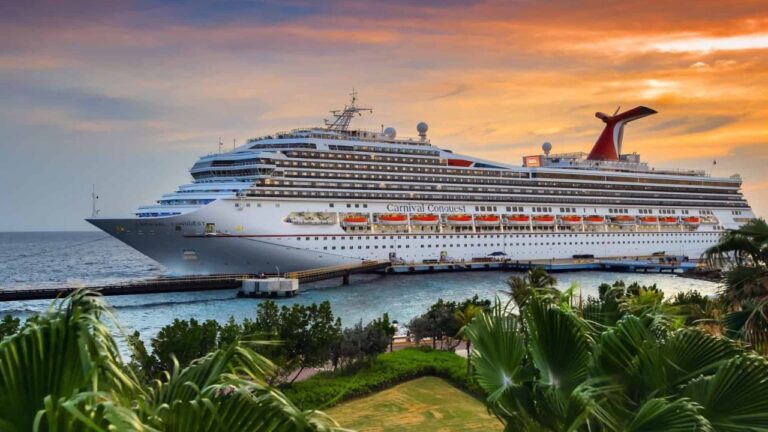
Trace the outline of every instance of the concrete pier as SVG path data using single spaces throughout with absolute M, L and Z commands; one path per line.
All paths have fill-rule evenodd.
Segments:
M 640 272 L 645 273 L 675 273 L 697 268 L 696 264 L 681 257 L 649 256 L 637 257 L 583 258 L 522 261 L 493 258 L 480 258 L 470 261 L 432 261 L 417 263 L 410 263 L 383 261 L 364 261 L 359 263 L 286 273 L 280 276 L 247 274 L 159 278 L 105 286 L 85 287 L 105 295 L 120 295 L 239 289 L 242 296 L 292 296 L 298 294 L 300 284 L 336 278 L 341 278 L 342 284 L 349 284 L 352 273 L 384 272 L 388 274 L 409 274 L 439 272 L 488 270 L 505 271 L 527 271 L 534 268 L 541 268 L 549 272 L 588 271 Z M 67 296 L 79 288 L 74 287 L 0 290 L 0 302 L 41 299 L 52 299 Z M 276 279 L 290 282 L 273 283 Z

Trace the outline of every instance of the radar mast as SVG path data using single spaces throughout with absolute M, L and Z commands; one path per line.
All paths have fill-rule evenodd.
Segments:
M 354 88 L 350 94 L 351 100 L 350 104 L 345 106 L 343 110 L 333 110 L 329 112 L 336 118 L 332 121 L 325 119 L 325 124 L 327 129 L 333 131 L 346 131 L 352 119 L 356 115 L 361 116 L 363 112 L 367 111 L 372 113 L 372 108 L 356 107 L 357 93 Z

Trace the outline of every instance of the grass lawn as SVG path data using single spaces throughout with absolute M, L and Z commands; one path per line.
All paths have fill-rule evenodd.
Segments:
M 440 378 L 434 377 L 423 377 L 409 381 L 367 397 L 343 403 L 326 411 L 330 415 L 344 427 L 362 431 L 472 431 L 503 430 L 502 424 L 494 417 L 488 414 L 485 407 L 482 403 Z

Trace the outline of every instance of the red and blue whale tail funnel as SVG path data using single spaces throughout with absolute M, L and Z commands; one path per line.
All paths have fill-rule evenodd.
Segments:
M 643 106 L 642 105 L 622 113 L 611 116 L 598 112 L 594 115 L 606 123 L 605 127 L 588 156 L 588 160 L 595 160 L 618 161 L 621 153 L 624 125 L 631 121 L 657 113 L 655 110 Z

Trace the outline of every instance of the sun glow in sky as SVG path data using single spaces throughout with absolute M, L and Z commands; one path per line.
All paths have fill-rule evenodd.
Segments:
M 551 141 L 555 152 L 588 151 L 602 128 L 594 113 L 647 105 L 660 113 L 630 124 L 625 132 L 624 151 L 636 151 L 654 166 L 710 170 L 719 177 L 739 173 L 744 177 L 744 191 L 759 215 L 768 215 L 768 124 L 768 6 L 763 2 L 677 2 L 455 1 L 370 3 L 362 1 L 124 1 L 97 0 L 76 2 L 34 1 L 0 3 L 0 172 L 2 208 L 0 230 L 89 229 L 82 219 L 90 214 L 91 184 L 100 191 L 102 215 L 123 216 L 189 180 L 188 169 L 200 155 L 216 151 L 220 137 L 226 144 L 288 128 L 321 124 L 328 110 L 342 107 L 354 86 L 363 104 L 374 108 L 373 115 L 354 120 L 363 128 L 396 127 L 400 136 L 415 136 L 418 121 L 428 121 L 432 143 L 462 153 L 518 165 L 525 154 L 538 153 L 542 142 Z

